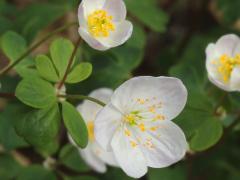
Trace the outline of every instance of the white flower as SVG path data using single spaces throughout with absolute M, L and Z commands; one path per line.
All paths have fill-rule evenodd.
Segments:
M 227 35 L 225 35 L 220 38 L 215 44 L 213 43 L 209 44 L 207 48 L 206 49 L 206 66 L 208 73 L 209 80 L 214 84 L 220 88 L 227 91 L 240 91 L 240 40 L 238 36 L 231 34 Z
M 98 143 L 105 149 L 112 150 L 121 168 L 131 177 L 138 178 L 144 175 L 147 171 L 147 167 L 159 168 L 166 167 L 182 159 L 183 158 L 188 147 L 184 133 L 176 124 L 171 121 L 173 119 L 182 111 L 186 103 L 187 97 L 187 92 L 185 87 L 179 79 L 167 77 L 158 77 L 145 76 L 141 77 L 136 77 L 129 80 L 124 83 L 118 88 L 114 92 L 109 103 L 98 113 L 95 123 L 95 137 Z
M 123 0 L 82 0 L 82 1 L 79 7 L 78 14 L 79 23 L 80 25 L 79 32 L 81 36 L 92 48 L 103 51 L 120 45 L 129 39 L 132 33 L 133 27 L 130 21 L 125 20 L 126 16 L 126 8 Z
M 96 171 L 102 173 L 106 172 L 106 164 L 114 166 L 117 166 L 116 160 L 111 152 L 108 152 L 102 149 L 95 140 L 94 135 L 94 123 L 97 112 L 103 108 L 95 103 L 86 100 L 81 104 L 78 107 L 78 111 L 80 112 L 86 123 L 88 128 L 89 138 L 89 142 L 86 148 L 84 149 L 79 149 L 80 154 L 83 159 L 84 159 L 86 163 Z M 96 98 L 104 102 L 108 102 L 113 92 L 111 89 L 104 88 L 100 88 L 92 92 L 89 96 L 92 97 Z M 71 142 L 75 145 L 75 144 L 69 134 L 69 138 Z

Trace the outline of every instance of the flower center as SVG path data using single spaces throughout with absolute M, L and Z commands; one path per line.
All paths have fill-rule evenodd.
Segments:
M 108 15 L 108 13 L 106 11 L 102 10 L 97 10 L 88 16 L 88 28 L 90 33 L 95 37 L 108 37 L 110 33 L 110 31 L 114 31 L 115 30 L 115 26 L 112 21 L 112 16 Z
M 240 65 L 240 54 L 235 55 L 237 56 L 231 57 L 225 54 L 223 54 L 218 60 L 214 60 L 212 63 L 216 65 L 217 65 L 217 70 L 221 75 L 224 82 L 227 83 L 229 80 L 233 69 L 236 65 Z
M 138 120 L 141 120 L 143 117 L 139 115 L 139 111 L 133 111 L 128 114 L 124 116 L 124 121 L 128 123 L 130 125 L 136 125 Z
M 94 125 L 93 121 L 89 121 L 87 124 L 87 127 L 90 141 L 93 141 L 94 139 Z

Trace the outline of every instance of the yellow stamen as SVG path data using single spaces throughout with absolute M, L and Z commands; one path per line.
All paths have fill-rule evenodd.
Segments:
M 126 136 L 131 136 L 131 132 L 127 129 L 124 131 Z
M 130 143 L 133 148 L 137 146 L 137 143 L 133 141 L 130 141 Z
M 145 125 L 142 123 L 141 122 L 138 126 L 139 129 L 143 132 L 146 130 Z
M 137 122 L 135 122 L 136 120 L 136 116 L 133 114 L 129 114 L 125 116 L 124 119 L 124 120 L 130 124 L 131 125 L 133 125 Z
M 154 120 L 165 120 L 165 116 L 160 114 L 156 116 Z
M 104 10 L 97 10 L 88 16 L 88 22 L 87 20 L 89 32 L 95 37 L 108 37 L 110 33 L 110 31 L 114 31 L 115 30 L 115 26 L 113 22 L 112 21 L 112 16 L 108 15 L 108 13 Z
M 157 106 L 153 105 L 151 106 L 150 106 L 148 110 L 150 111 L 148 112 L 155 113 L 156 111 L 156 107 Z
M 145 100 L 143 99 L 138 98 L 137 101 L 139 104 L 144 104 L 145 102 Z
M 215 60 L 212 61 L 212 65 L 213 64 L 217 66 L 217 70 L 221 75 L 224 82 L 227 83 L 229 80 L 233 69 L 236 65 L 240 65 L 240 54 L 235 55 L 237 56 L 231 57 L 225 54 L 223 54 L 217 61 Z
M 94 139 L 94 125 L 93 121 L 89 121 L 87 124 L 88 134 L 89 134 L 89 138 L 92 142 Z

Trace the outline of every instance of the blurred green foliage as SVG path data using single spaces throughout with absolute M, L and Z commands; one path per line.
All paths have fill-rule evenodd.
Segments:
M 122 46 L 103 52 L 99 52 L 92 49 L 85 43 L 81 45 L 75 58 L 75 62 L 66 81 L 67 92 L 71 94 L 86 94 L 99 87 L 106 87 L 115 88 L 130 77 L 138 75 L 167 75 L 180 78 L 187 87 L 189 95 L 186 107 L 182 114 L 174 120 L 183 130 L 189 143 L 189 152 L 184 160 L 168 168 L 156 169 L 150 169 L 148 174 L 142 179 L 155 180 L 197 180 L 201 179 L 208 180 L 216 179 L 231 180 L 240 180 L 239 168 L 240 152 L 239 140 L 240 130 L 239 126 L 232 127 L 239 117 L 240 97 L 238 93 L 225 93 L 209 83 L 205 67 L 205 49 L 208 43 L 216 41 L 220 36 L 229 32 L 239 34 L 240 27 L 236 25 L 240 19 L 240 0 L 214 0 L 217 9 L 212 10 L 210 1 L 200 0 L 196 1 L 186 0 L 182 1 L 160 0 L 125 0 L 127 6 L 129 19 L 134 23 L 134 29 L 132 37 Z M 67 139 L 66 128 L 77 144 L 83 147 L 87 144 L 87 130 L 82 118 L 73 106 L 68 102 L 57 104 L 54 83 L 59 81 L 64 75 L 68 61 L 74 48 L 68 33 L 64 33 L 52 38 L 46 50 L 40 53 L 36 51 L 28 56 L 14 68 L 17 73 L 10 73 L 0 79 L 2 86 L 0 92 L 11 93 L 15 92 L 18 99 L 0 100 L 0 179 L 39 180 L 52 180 L 56 179 L 73 180 L 95 180 L 99 179 L 110 180 L 131 180 L 118 168 L 109 167 L 107 173 L 99 174 L 92 171 L 80 157 L 77 148 L 70 145 Z M 80 0 L 57 0 L 33 1 L 29 2 L 0 0 L 0 32 L 1 56 L 0 67 L 6 66 L 6 59 L 10 62 L 14 62 L 43 34 L 67 23 L 76 21 L 77 10 Z M 55 160 L 52 164 L 44 165 L 45 159 L 51 155 Z M 72 104 L 77 104 L 81 101 L 70 100 Z M 75 18 L 68 18 L 74 13 Z M 76 132 L 80 127 L 81 133 Z M 66 129 L 62 128 L 64 123 Z M 27 157 L 26 161 L 23 157 Z

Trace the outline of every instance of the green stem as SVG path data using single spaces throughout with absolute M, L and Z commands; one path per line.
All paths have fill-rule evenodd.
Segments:
M 60 97 L 72 99 L 76 99 L 83 100 L 85 99 L 91 101 L 100 105 L 104 107 L 106 104 L 103 102 L 99 100 L 92 97 L 81 95 L 71 95 L 67 94 L 69 95 L 57 95 Z
M 69 60 L 66 70 L 62 79 L 59 83 L 57 88 L 60 89 L 61 89 L 61 88 L 64 84 L 66 79 L 67 79 L 68 74 L 71 68 L 73 61 L 79 45 L 80 45 L 81 41 L 81 38 L 78 38 L 77 43 L 76 41 L 75 47 Z
M 5 98 L 15 98 L 15 95 L 12 93 L 1 93 L 0 91 L 0 97 Z
M 70 27 L 74 25 L 77 25 L 77 22 L 74 22 L 67 24 L 55 30 L 42 38 L 42 39 L 37 42 L 31 47 L 24 52 L 19 58 L 8 65 L 0 71 L 0 76 L 4 75 L 5 74 L 11 69 L 19 63 L 34 50 L 38 47 L 44 42 L 49 39 L 56 34 L 61 32 Z

